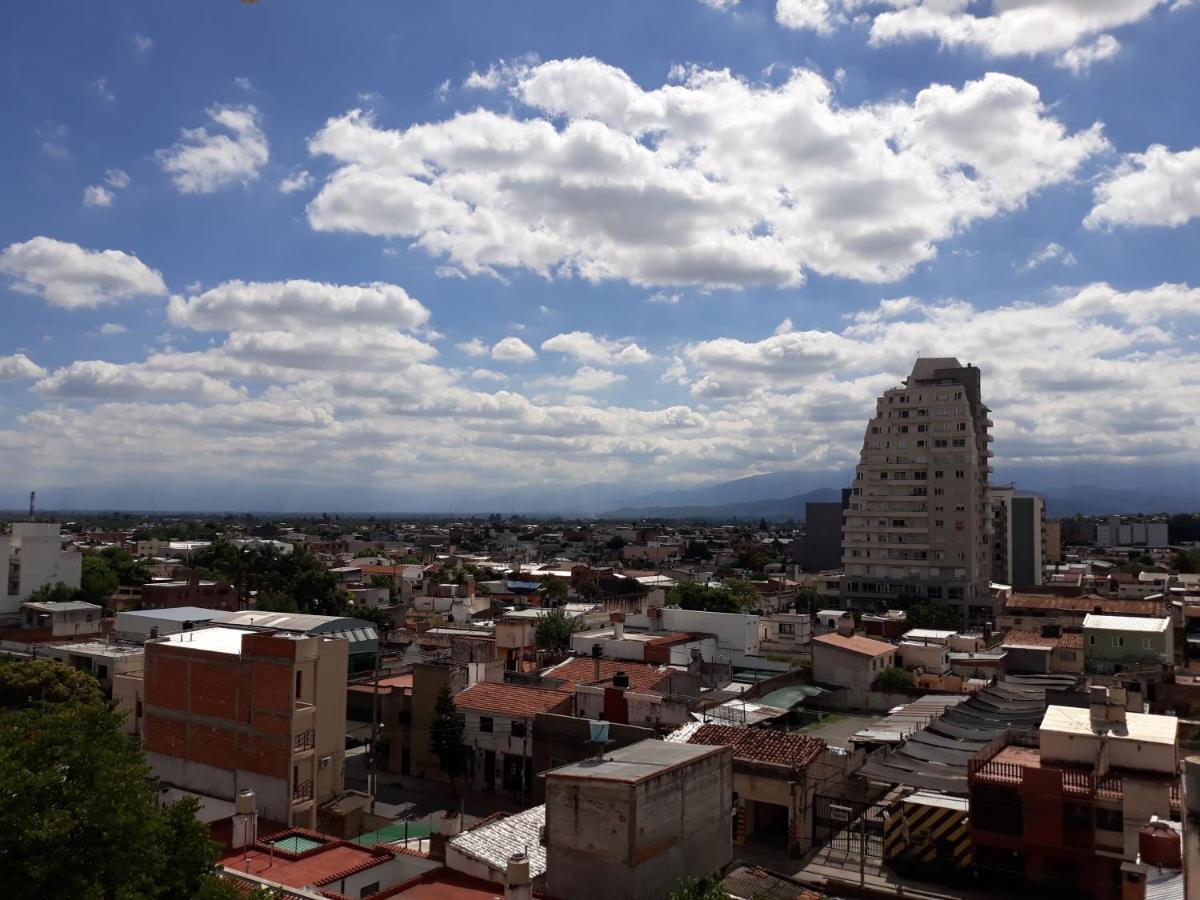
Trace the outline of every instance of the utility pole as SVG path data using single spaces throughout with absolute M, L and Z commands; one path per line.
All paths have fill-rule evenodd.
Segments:
M 370 752 L 368 759 L 368 786 L 371 800 L 370 805 L 370 814 L 375 815 L 378 789 L 378 741 L 380 722 L 380 680 L 382 645 L 377 633 L 376 638 L 377 643 L 374 666 Z

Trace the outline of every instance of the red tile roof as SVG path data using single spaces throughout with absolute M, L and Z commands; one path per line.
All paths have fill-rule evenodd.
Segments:
M 1057 612 L 1069 612 L 1092 613 L 1098 606 L 1104 614 L 1153 616 L 1161 614 L 1164 605 L 1162 601 L 1155 601 L 1109 598 L 1092 595 L 1083 597 L 1065 597 L 1053 595 L 1027 594 L 1015 594 L 1006 601 L 1005 610 L 1024 609 Z
M 847 637 L 834 633 L 812 637 L 814 643 L 821 643 L 858 654 L 873 657 L 881 656 L 886 653 L 895 651 L 896 647 L 890 644 L 857 635 Z
M 1056 638 L 1044 636 L 1038 632 L 1011 630 L 1005 636 L 1001 646 L 1032 646 L 1059 647 L 1069 649 L 1082 649 L 1083 645 L 1082 634 L 1065 632 Z
M 727 725 L 705 724 L 695 731 L 688 740 L 688 744 L 703 745 L 723 745 L 733 747 L 734 759 L 769 763 L 789 767 L 795 770 L 804 770 L 816 760 L 827 746 L 824 740 L 799 733 Z
M 326 884 L 360 871 L 391 861 L 394 857 L 393 852 L 381 848 L 369 849 L 341 840 L 300 829 L 290 829 L 284 833 L 271 836 L 269 840 L 274 842 L 289 834 L 297 834 L 327 841 L 323 846 L 297 854 L 275 849 L 261 840 L 252 847 L 239 850 L 219 861 L 221 865 L 239 872 L 247 872 L 289 887 Z
M 674 671 L 668 668 L 640 663 L 599 659 L 600 677 L 596 678 L 596 661 L 588 657 L 574 657 L 543 672 L 543 677 L 561 679 L 565 682 L 558 690 L 572 693 L 576 684 L 597 684 L 609 682 L 618 671 L 624 671 L 629 678 L 631 690 L 642 692 L 653 692 L 666 685 Z
M 479 682 L 453 697 L 457 709 L 513 717 L 531 717 L 537 714 L 569 710 L 572 700 L 559 691 L 508 684 Z

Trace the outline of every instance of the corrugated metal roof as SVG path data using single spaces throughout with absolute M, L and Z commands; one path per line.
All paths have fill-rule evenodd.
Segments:
M 1169 617 L 1159 618 L 1090 614 L 1085 617 L 1083 624 L 1084 629 L 1089 629 L 1136 632 L 1148 632 L 1153 633 L 1164 632 L 1169 629 L 1171 621 Z

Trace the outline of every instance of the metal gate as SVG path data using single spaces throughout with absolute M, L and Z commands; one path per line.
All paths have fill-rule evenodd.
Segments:
M 814 801 L 813 828 L 814 846 L 825 846 L 831 851 L 849 858 L 864 858 L 881 863 L 884 858 L 884 836 L 886 821 L 886 807 L 883 803 L 849 797 L 817 794 Z

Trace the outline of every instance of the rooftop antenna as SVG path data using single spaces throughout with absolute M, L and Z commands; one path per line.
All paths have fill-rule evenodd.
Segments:
M 35 515 L 36 499 L 36 491 L 31 491 L 29 498 L 29 511 L 28 516 L 31 521 Z

